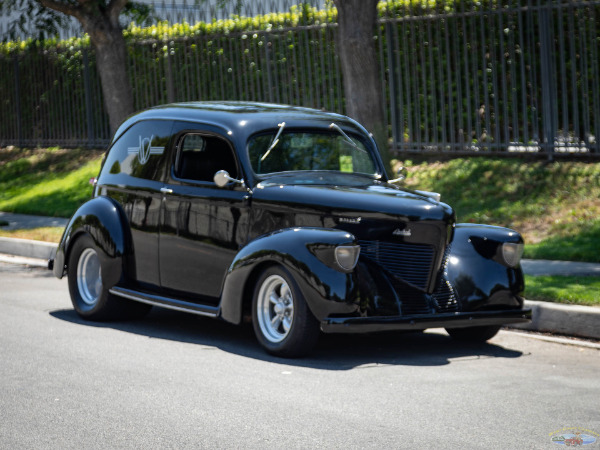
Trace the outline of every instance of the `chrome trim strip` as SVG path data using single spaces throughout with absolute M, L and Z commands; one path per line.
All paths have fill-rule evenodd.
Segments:
M 148 294 L 132 290 L 119 287 L 113 287 L 108 291 L 112 294 L 135 301 L 165 308 L 194 314 L 209 317 L 216 318 L 218 315 L 219 307 L 200 305 L 171 298 L 164 297 L 156 295 Z

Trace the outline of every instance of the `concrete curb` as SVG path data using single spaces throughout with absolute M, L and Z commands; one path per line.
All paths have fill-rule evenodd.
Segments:
M 529 324 L 519 324 L 509 325 L 510 328 L 534 331 L 556 333 L 600 340 L 600 308 L 525 300 L 525 307 L 533 309 L 533 321 Z M 0 237 L 0 252 L 7 255 L 2 255 L 1 261 L 42 267 L 47 266 L 47 260 L 54 255 L 57 244 L 31 240 Z
M 48 268 L 48 261 L 42 259 L 32 258 L 0 253 L 0 262 L 20 265 L 24 265 L 29 267 L 33 267 Z
M 0 237 L 0 253 L 3 253 L 18 256 L 47 260 L 53 255 L 58 246 L 57 244 L 53 243 L 31 240 L 26 239 L 8 238 Z
M 526 300 L 525 306 L 532 309 L 533 321 L 528 324 L 517 324 L 509 325 L 510 328 L 544 332 L 558 333 L 573 336 L 596 339 L 600 339 L 600 308 L 556 303 Z

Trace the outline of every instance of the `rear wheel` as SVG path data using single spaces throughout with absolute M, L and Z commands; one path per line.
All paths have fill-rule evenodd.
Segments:
M 75 310 L 82 317 L 89 320 L 110 320 L 140 317 L 147 313 L 151 307 L 145 304 L 131 302 L 117 297 L 109 293 L 109 287 L 105 286 L 103 282 L 100 256 L 102 251 L 95 244 L 89 235 L 83 235 L 76 240 L 70 253 L 68 264 L 68 281 L 71 300 Z
M 274 266 L 265 270 L 261 275 L 255 287 L 252 309 L 253 315 L 253 327 L 259 343 L 270 353 L 278 356 L 289 357 L 296 357 L 304 355 L 312 349 L 318 340 L 319 332 L 319 324 L 317 320 L 312 314 L 306 302 L 289 272 L 280 266 Z
M 455 328 L 445 329 L 451 337 L 456 340 L 466 342 L 484 342 L 494 337 L 500 329 L 500 326 L 475 326 L 477 327 Z

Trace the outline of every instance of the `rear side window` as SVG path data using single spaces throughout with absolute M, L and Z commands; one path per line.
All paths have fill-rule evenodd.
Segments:
M 220 170 L 225 170 L 234 178 L 238 177 L 237 165 L 231 148 L 227 141 L 219 137 L 212 135 L 206 135 L 195 133 L 189 133 L 182 136 L 178 143 L 178 152 L 175 163 L 175 168 L 174 173 L 177 178 L 196 181 L 208 182 L 212 182 L 216 172 Z
M 103 173 L 115 175 L 123 174 L 150 180 L 160 180 L 167 158 L 167 147 L 171 137 L 173 121 L 142 121 L 129 128 L 111 148 L 103 167 Z

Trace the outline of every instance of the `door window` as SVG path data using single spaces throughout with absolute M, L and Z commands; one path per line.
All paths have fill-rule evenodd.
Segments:
M 220 170 L 225 170 L 234 178 L 238 178 L 238 172 L 236 162 L 231 148 L 227 141 L 219 137 L 211 135 L 205 135 L 194 133 L 188 133 L 180 138 L 174 172 L 176 177 L 182 179 L 204 182 L 213 182 L 213 178 L 216 172 Z

